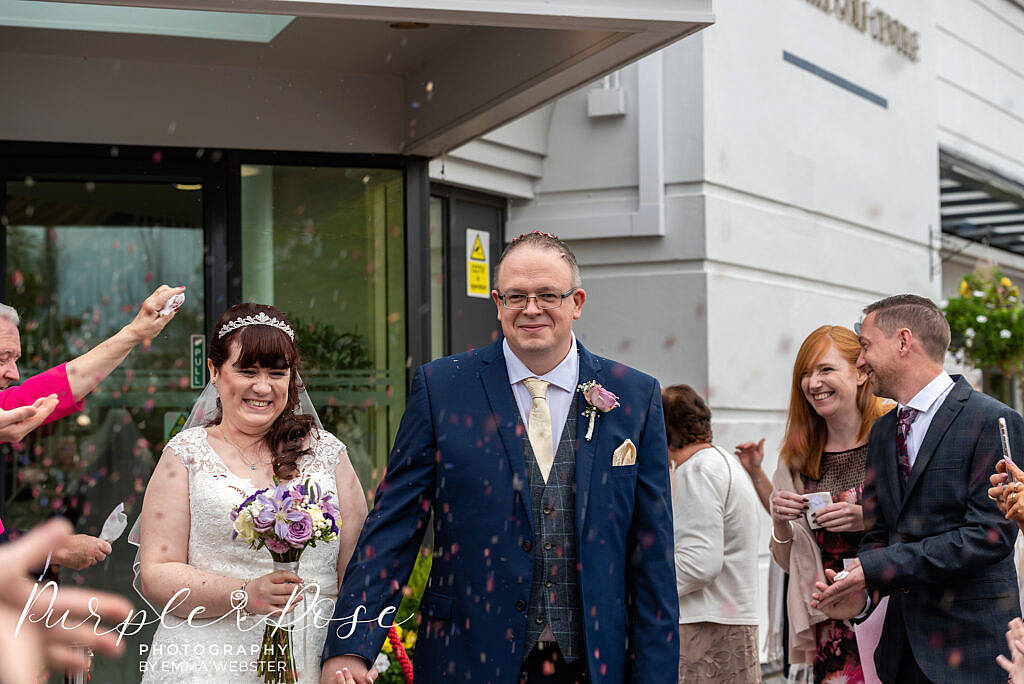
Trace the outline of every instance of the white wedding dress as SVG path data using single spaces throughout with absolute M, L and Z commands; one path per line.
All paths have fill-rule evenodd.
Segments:
M 225 577 L 239 578 L 239 583 L 273 572 L 271 553 L 267 549 L 253 550 L 239 538 L 232 540 L 231 510 L 257 489 L 250 480 L 241 478 L 230 471 L 208 441 L 205 428 L 197 427 L 182 431 L 168 442 L 167 447 L 176 453 L 189 472 L 190 525 L 188 564 Z M 263 681 L 256 675 L 256 662 L 265 626 L 264 616 L 246 616 L 240 624 L 234 612 L 223 618 L 193 619 L 191 626 L 183 619 L 167 614 L 158 627 L 149 651 L 142 679 L 143 683 L 252 684 Z M 314 622 L 324 625 L 332 615 L 338 591 L 337 564 L 338 540 L 307 549 L 301 556 L 299 573 L 308 589 L 315 582 L 320 592 L 315 606 L 317 621 L 309 614 L 304 631 L 293 634 L 293 648 L 304 656 L 298 665 L 300 672 L 299 682 L 317 683 L 320 677 L 320 658 L 326 638 L 327 626 L 315 627 Z M 310 478 L 339 504 L 334 471 L 346 448 L 333 434 L 314 430 L 311 439 L 311 452 L 300 459 L 298 481 Z M 311 606 L 313 595 L 307 595 L 291 615 Z

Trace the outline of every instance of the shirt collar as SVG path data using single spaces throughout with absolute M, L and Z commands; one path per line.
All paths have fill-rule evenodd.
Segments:
M 943 370 L 927 385 L 923 388 L 908 402 L 906 406 L 924 413 L 928 412 L 934 404 L 954 383 L 949 374 Z
M 570 349 L 564 359 L 553 369 L 538 378 L 569 392 L 575 391 L 575 386 L 578 375 L 578 368 L 579 362 L 577 344 L 573 333 Z M 513 385 L 527 378 L 538 377 L 513 353 L 506 339 L 503 339 L 502 349 L 507 369 L 510 384 Z

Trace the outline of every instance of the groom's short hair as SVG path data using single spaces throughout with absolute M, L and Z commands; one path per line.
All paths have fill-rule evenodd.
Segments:
M 950 327 L 941 309 L 931 299 L 911 294 L 902 294 L 885 298 L 869 305 L 863 309 L 865 316 L 875 312 L 875 325 L 889 338 L 903 327 L 911 330 L 914 336 L 920 340 L 928 356 L 934 361 L 942 364 L 951 339 Z
M 503 250 L 494 267 L 494 282 L 497 286 L 501 265 L 510 253 L 522 247 L 530 247 L 538 249 L 549 249 L 557 252 L 564 258 L 570 269 L 571 275 L 571 288 L 578 289 L 582 287 L 582 281 L 579 267 L 574 254 L 565 243 L 556 236 L 552 234 L 535 230 L 531 232 L 522 234 L 512 240 Z

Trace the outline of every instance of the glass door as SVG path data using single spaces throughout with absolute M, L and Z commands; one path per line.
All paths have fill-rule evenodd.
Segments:
M 23 379 L 79 355 L 114 333 L 133 318 L 142 300 L 160 284 L 187 285 L 187 302 L 162 335 L 146 348 L 140 347 L 87 398 L 84 411 L 29 436 L 21 446 L 7 447 L 4 456 L 4 524 L 24 530 L 57 513 L 72 519 L 77 532 L 98 536 L 106 516 L 122 501 L 132 523 L 138 515 L 146 485 L 167 439 L 187 414 L 198 391 L 191 374 L 190 338 L 205 333 L 203 186 L 139 182 L 67 182 L 26 180 L 6 183 L 4 197 L 6 224 L 6 302 L 20 312 L 22 353 L 19 369 Z M 139 610 L 146 606 L 128 587 L 135 551 L 123 535 L 106 562 L 82 572 L 62 571 L 61 582 L 114 591 L 134 600 Z M 92 681 L 138 682 L 140 644 L 149 644 L 154 630 L 152 625 L 129 639 L 124 659 L 97 661 Z
M 241 300 L 271 304 L 283 310 L 295 325 L 302 375 L 325 428 L 343 440 L 363 487 L 371 494 L 378 483 L 405 404 L 407 356 L 406 345 L 405 204 L 403 172 L 399 169 L 241 164 Z

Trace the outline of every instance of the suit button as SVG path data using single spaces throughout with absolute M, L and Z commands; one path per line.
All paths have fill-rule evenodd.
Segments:
M 545 550 L 550 550 L 552 547 L 552 543 L 550 542 L 545 542 L 544 547 Z
M 527 552 L 531 551 L 532 546 L 531 542 L 529 540 L 525 541 L 524 541 L 522 545 L 522 549 Z
M 552 581 L 548 580 L 546 581 L 545 582 L 545 587 L 549 588 L 553 585 Z
M 549 514 L 553 511 L 552 510 L 550 506 L 545 506 L 542 510 L 543 514 L 546 515 L 551 515 Z
M 543 624 L 544 622 L 544 618 L 540 616 L 539 616 L 535 618 L 535 622 L 538 624 Z
M 526 610 L 527 605 L 525 601 L 521 600 L 520 600 L 515 603 L 515 607 L 517 611 L 522 612 Z
M 909 594 L 910 593 L 910 589 L 905 587 L 900 590 L 905 594 Z

